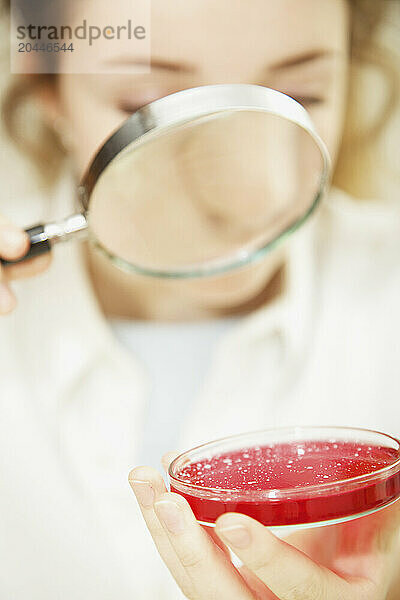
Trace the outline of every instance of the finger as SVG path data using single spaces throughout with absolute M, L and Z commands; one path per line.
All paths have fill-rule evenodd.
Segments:
M 4 269 L 4 273 L 8 280 L 15 280 L 24 279 L 36 276 L 42 273 L 48 269 L 51 263 L 51 253 L 13 265 L 9 265 Z
M 202 525 L 203 528 L 210 537 L 214 544 L 216 544 L 226 556 L 230 559 L 230 552 L 229 548 L 225 545 L 215 532 L 215 528 L 210 526 L 206 526 Z
M 215 533 L 214 527 L 203 527 L 207 533 L 211 538 L 214 544 L 216 544 L 228 557 L 230 556 L 229 551 L 227 547 Z M 173 451 L 165 454 L 162 458 L 162 466 L 167 474 L 169 469 L 170 464 L 174 461 L 177 456 L 179 456 L 179 452 Z
M 4 219 L 4 217 L 0 217 L 0 257 L 7 260 L 17 260 L 23 257 L 28 252 L 30 243 L 29 236 L 22 230 Z
M 151 535 L 161 557 L 179 584 L 183 587 L 187 588 L 190 583 L 184 570 L 171 544 L 167 535 L 154 510 L 154 502 L 163 495 L 166 491 L 165 483 L 161 475 L 155 470 L 149 467 L 138 467 L 129 473 L 129 482 L 137 500 L 148 529 Z
M 178 455 L 178 452 L 168 452 L 170 453 L 166 453 L 162 458 L 162 465 L 165 471 L 168 472 L 169 466 Z
M 14 294 L 6 282 L 0 280 L 0 316 L 4 316 L 9 314 L 15 309 L 17 302 Z M 1 279 L 1 272 L 0 277 Z
M 51 259 L 50 255 L 42 256 L 17 265 L 10 265 L 5 268 L 0 266 L 0 316 L 4 316 L 10 314 L 16 308 L 17 302 L 15 295 L 8 283 L 9 280 L 15 280 L 27 278 L 35 276 L 45 271 L 48 267 L 50 265 Z
M 207 533 L 211 538 L 214 544 L 215 544 L 229 557 L 229 550 L 226 546 L 221 540 L 214 532 L 214 527 L 203 527 Z M 162 458 L 162 465 L 165 471 L 168 473 L 169 467 L 173 460 L 180 454 L 175 451 L 171 452 L 165 454 Z
M 251 571 L 245 566 L 239 567 L 239 570 L 241 575 L 244 579 L 247 585 L 252 591 L 255 596 L 255 600 L 277 600 L 277 596 L 271 592 L 263 582 Z
M 243 579 L 224 554 L 213 542 L 196 520 L 186 500 L 178 494 L 168 493 L 160 497 L 155 504 L 155 510 L 158 517 L 165 530 L 179 560 L 191 582 L 190 597 L 197 600 L 208 600 L 213 597 L 222 600 L 254 600 L 254 596 L 245 583 Z
M 219 518 L 216 525 L 216 531 L 221 538 L 235 553 L 252 572 L 281 600 L 314 600 L 318 598 L 325 600 L 354 600 L 361 599 L 366 600 L 369 596 L 367 592 L 369 582 L 359 581 L 350 582 L 343 579 L 331 571 L 317 564 L 300 551 L 274 536 L 268 529 L 257 522 L 243 515 L 228 513 Z

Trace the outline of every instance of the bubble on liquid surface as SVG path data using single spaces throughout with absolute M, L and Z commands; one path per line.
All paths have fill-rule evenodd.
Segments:
M 388 466 L 397 460 L 398 454 L 396 450 L 384 447 L 365 445 L 355 442 L 347 442 L 335 440 L 323 441 L 307 441 L 250 447 L 220 454 L 188 465 L 181 470 L 177 476 L 182 482 L 219 489 L 252 490 L 293 489 L 309 485 L 323 484 L 364 475 Z

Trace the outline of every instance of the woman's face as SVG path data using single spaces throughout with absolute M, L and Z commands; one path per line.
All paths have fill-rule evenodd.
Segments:
M 68 129 L 67 134 L 73 159 L 79 174 L 84 171 L 95 151 L 105 138 L 139 107 L 165 95 L 187 88 L 216 83 L 253 83 L 273 88 L 294 97 L 308 109 L 334 160 L 337 154 L 341 138 L 346 97 L 349 56 L 349 13 L 346 0 L 280 0 L 276 2 L 261 0 L 189 0 L 152 0 L 152 66 L 150 74 L 64 75 L 59 76 L 57 109 Z M 272 255 L 261 265 L 213 283 L 203 282 L 191 289 L 215 298 L 217 304 L 228 295 L 238 301 L 247 299 L 260 288 L 277 265 L 277 257 Z M 125 61 L 135 61 L 135 56 L 117 57 Z M 89 12 L 95 3 L 87 3 Z M 91 19 L 87 10 L 84 18 Z
M 140 106 L 158 98 L 182 89 L 217 83 L 253 83 L 267 86 L 293 96 L 305 105 L 312 115 L 316 125 L 334 157 L 340 140 L 346 92 L 349 32 L 347 2 L 343 0 L 282 0 L 278 2 L 229 0 L 168 0 L 152 0 L 152 73 L 145 75 L 61 75 L 59 84 L 60 96 L 60 109 L 67 120 L 76 164 L 82 172 L 99 144 L 126 118 Z M 125 56 L 120 59 L 135 61 L 135 56 Z M 88 8 L 92 7 L 95 15 L 95 3 L 87 3 Z

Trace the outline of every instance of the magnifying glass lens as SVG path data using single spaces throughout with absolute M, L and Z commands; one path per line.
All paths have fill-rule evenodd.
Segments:
M 111 258 L 125 266 L 145 271 L 187 275 L 199 271 L 223 270 L 248 261 L 301 219 L 312 207 L 321 189 L 321 174 L 324 168 L 321 150 L 307 131 L 290 120 L 263 111 L 233 110 L 206 116 L 154 134 L 128 145 L 103 171 L 91 194 L 88 218 L 92 239 Z
M 90 240 L 117 266 L 131 273 L 164 278 L 193 278 L 214 276 L 235 270 L 261 258 L 301 225 L 318 205 L 329 183 L 331 163 L 327 149 L 304 108 L 293 99 L 277 91 L 260 86 L 239 84 L 222 84 L 184 90 L 158 100 L 138 110 L 106 140 L 92 161 L 79 186 L 80 212 L 62 221 L 39 226 L 29 231 L 31 248 L 23 260 L 48 251 L 54 243 L 89 235 Z

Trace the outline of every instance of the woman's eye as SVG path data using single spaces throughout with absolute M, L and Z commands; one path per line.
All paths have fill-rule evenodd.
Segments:
M 309 96 L 292 96 L 292 98 L 305 107 L 307 107 L 319 105 L 323 103 L 324 99 L 319 97 Z
M 121 111 L 128 115 L 131 115 L 141 108 L 141 107 L 145 105 L 140 104 L 132 105 L 125 104 L 121 104 L 119 107 Z
M 121 95 L 118 99 L 118 108 L 127 115 L 131 115 L 137 111 L 150 103 L 181 89 L 179 86 L 175 88 L 176 87 L 163 86 L 165 87 L 156 86 L 154 87 L 150 87 L 136 93 L 132 94 Z
M 131 115 L 141 108 L 158 99 L 162 97 L 162 93 L 150 93 L 141 95 L 135 98 L 131 98 L 121 99 L 118 104 L 118 108 L 127 115 Z
M 324 98 L 315 96 L 297 96 L 289 94 L 292 98 L 302 105 L 307 108 L 312 107 L 323 104 L 325 100 Z M 119 107 L 121 111 L 128 115 L 131 115 L 144 106 L 149 102 L 144 103 L 121 103 Z

